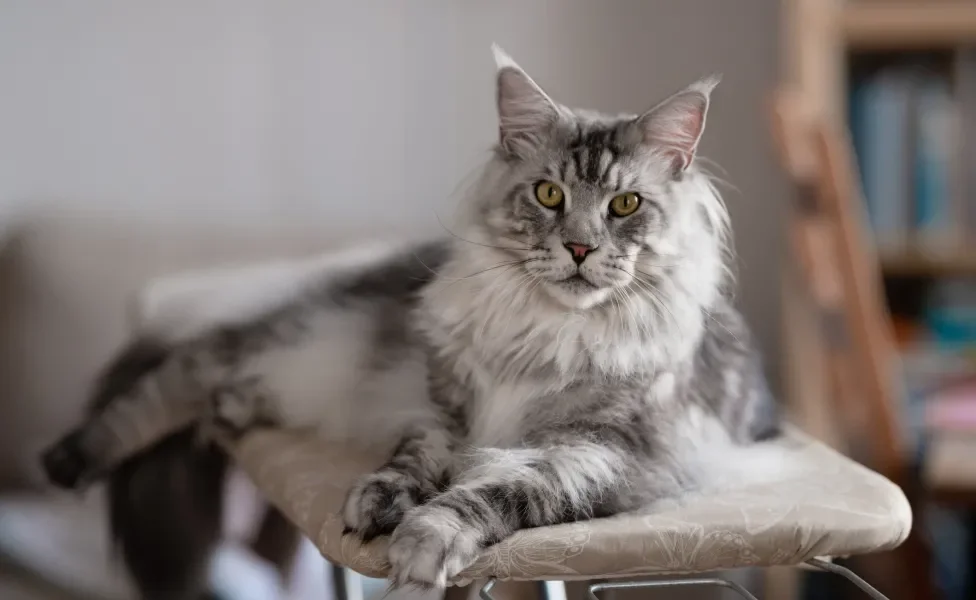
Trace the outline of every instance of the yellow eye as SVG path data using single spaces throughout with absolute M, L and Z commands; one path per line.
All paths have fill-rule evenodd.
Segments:
M 634 213 L 640 205 L 642 199 L 638 194 L 631 192 L 616 195 L 610 202 L 610 210 L 613 215 L 620 217 L 628 216 Z
M 563 203 L 564 197 L 563 191 L 557 184 L 547 181 L 542 181 L 536 185 L 535 192 L 536 197 L 541 204 L 546 207 L 552 209 L 559 207 Z

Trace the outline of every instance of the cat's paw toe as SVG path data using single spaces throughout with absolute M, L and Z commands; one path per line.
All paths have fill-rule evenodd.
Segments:
M 419 503 L 419 487 L 409 476 L 393 471 L 380 471 L 360 478 L 348 493 L 343 509 L 343 519 L 347 531 L 356 534 L 367 542 L 379 536 L 391 534 L 401 522 L 407 511 Z
M 474 562 L 480 551 L 476 530 L 463 528 L 458 522 L 456 516 L 445 509 L 421 507 L 409 513 L 393 534 L 388 552 L 388 559 L 391 567 L 390 578 L 394 586 L 414 585 L 426 588 L 444 588 L 448 581 Z

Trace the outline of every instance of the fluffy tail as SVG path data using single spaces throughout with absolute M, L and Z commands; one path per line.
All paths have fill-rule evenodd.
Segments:
M 42 454 L 42 462 L 49 479 L 61 488 L 77 489 L 99 478 L 140 450 L 150 447 L 167 436 L 185 429 L 200 418 L 203 408 L 199 385 L 184 372 L 182 361 L 173 359 L 173 352 L 164 344 L 148 340 L 136 340 L 118 354 L 96 382 L 88 416 L 85 421 Z
M 144 600 L 197 600 L 208 597 L 207 585 L 210 559 L 220 539 L 222 520 L 222 493 L 227 464 L 226 456 L 213 446 L 203 447 L 196 443 L 194 431 L 186 430 L 173 435 L 123 462 L 108 478 L 108 506 L 112 536 Z
M 127 346 L 109 365 L 95 385 L 89 419 L 44 453 L 42 460 L 50 480 L 61 487 L 74 488 L 108 472 L 108 506 L 111 535 L 142 596 L 145 600 L 199 600 L 210 596 L 207 587 L 210 558 L 220 538 L 222 522 L 222 495 L 228 459 L 216 446 L 200 444 L 191 423 L 195 411 L 174 411 L 172 406 L 163 406 L 159 383 L 173 363 L 173 352 L 166 345 L 141 339 Z M 293 527 L 272 510 L 265 518 L 262 536 L 280 540 L 270 560 L 286 566 L 299 541 Z
M 211 554 L 219 539 L 222 517 L 222 491 L 227 459 L 216 447 L 200 445 L 189 425 L 192 415 L 165 407 L 156 381 L 173 353 L 164 344 L 138 339 L 120 352 L 100 376 L 93 391 L 89 416 L 84 424 L 67 435 L 44 454 L 41 460 L 53 484 L 72 489 L 108 471 L 108 510 L 112 536 L 143 598 L 150 600 L 198 600 L 206 596 L 207 569 Z
M 52 483 L 71 490 L 108 475 L 112 533 L 146 600 L 197 600 L 204 593 L 208 560 L 220 534 L 223 482 L 228 460 L 217 448 L 197 443 L 195 425 L 205 416 L 215 417 L 217 424 L 239 431 L 263 417 L 263 389 L 245 372 L 269 349 L 299 345 L 308 333 L 305 314 L 327 304 L 341 311 L 361 304 L 374 312 L 410 309 L 418 291 L 449 256 L 449 245 L 438 242 L 349 262 L 330 276 L 307 277 L 309 295 L 284 309 L 248 304 L 230 319 L 214 319 L 213 327 L 171 344 L 148 339 L 136 340 L 115 357 L 96 384 L 88 418 L 43 454 L 42 463 Z M 260 555 L 280 565 L 287 562 L 297 540 L 286 520 L 272 512 L 267 517 L 253 549 Z M 225 422 L 220 408 L 226 398 L 234 408 L 247 407 L 245 421 Z M 294 286 L 275 296 L 275 302 L 295 291 Z M 341 348 L 347 339 L 339 333 L 333 342 Z

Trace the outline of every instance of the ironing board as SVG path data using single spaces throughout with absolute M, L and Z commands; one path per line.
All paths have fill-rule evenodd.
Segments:
M 897 485 L 791 427 L 778 443 L 786 459 L 796 467 L 780 481 L 743 486 L 716 497 L 693 497 L 650 511 L 521 531 L 484 551 L 478 560 L 449 583 L 457 586 L 488 579 L 481 595 L 487 599 L 496 580 L 564 582 L 575 580 L 608 580 L 590 587 L 591 595 L 613 586 L 716 585 L 730 588 L 747 598 L 755 598 L 739 585 L 713 577 L 659 581 L 627 581 L 641 576 L 702 573 L 735 568 L 806 564 L 846 576 L 875 598 L 884 598 L 850 572 L 829 562 L 831 558 L 878 552 L 898 547 L 911 532 L 912 513 L 905 495 Z M 344 535 L 340 509 L 353 478 L 379 467 L 385 457 L 350 454 L 349 449 L 331 444 L 308 432 L 270 429 L 255 431 L 238 440 L 221 442 L 238 466 L 252 479 L 258 489 L 311 540 L 329 562 L 346 572 L 381 578 L 386 577 L 386 537 L 364 545 L 352 536 Z M 212 273 L 179 274 L 150 282 L 135 299 L 132 315 L 137 330 L 161 323 L 199 327 L 221 312 L 214 308 L 233 301 L 253 285 L 255 293 L 267 293 L 267 284 L 280 282 L 279 273 L 301 278 L 300 264 L 274 267 L 251 266 Z M 551 600 L 564 593 L 549 586 Z
M 740 567 L 796 565 L 814 560 L 814 566 L 825 567 L 824 559 L 890 550 L 904 541 L 911 529 L 912 515 L 906 497 L 895 484 L 791 428 L 779 445 L 796 468 L 783 481 L 734 489 L 720 497 L 700 497 L 659 510 L 521 531 L 486 550 L 474 565 L 459 574 L 452 584 L 465 585 L 477 580 L 580 580 L 632 578 L 650 575 L 704 573 Z M 344 536 L 340 510 L 346 492 L 355 477 L 380 465 L 383 457 L 349 456 L 348 452 L 305 433 L 270 430 L 255 432 L 227 447 L 239 466 L 251 477 L 258 488 L 315 544 L 327 560 L 366 576 L 383 578 L 387 574 L 385 537 L 364 545 L 352 536 Z

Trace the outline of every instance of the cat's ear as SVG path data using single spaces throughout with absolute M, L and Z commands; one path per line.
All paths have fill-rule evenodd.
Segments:
M 558 110 L 555 104 L 543 90 L 497 45 L 493 43 L 492 48 L 497 67 L 497 105 L 499 120 L 499 140 L 502 151 L 511 156 L 524 158 L 539 147 L 558 119 Z
M 720 76 L 714 75 L 697 81 L 663 101 L 639 117 L 636 122 L 642 142 L 660 152 L 671 161 L 672 175 L 679 176 L 692 162 L 704 129 L 712 90 L 716 87 L 720 80 Z

